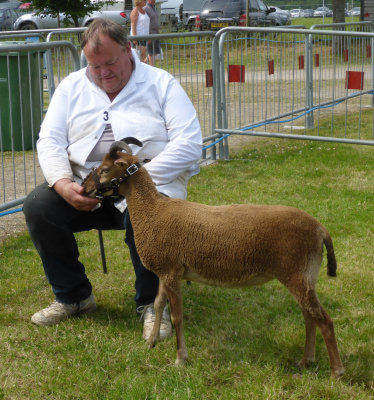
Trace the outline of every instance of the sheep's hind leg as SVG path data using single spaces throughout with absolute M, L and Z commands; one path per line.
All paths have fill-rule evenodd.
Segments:
M 302 360 L 298 364 L 298 368 L 302 369 L 306 367 L 311 363 L 315 362 L 315 354 L 316 332 L 316 324 L 314 320 L 307 310 L 303 309 L 302 310 L 305 322 L 306 334 L 306 339 L 305 343 L 304 356 Z
M 183 324 L 182 296 L 181 292 L 180 281 L 174 281 L 173 285 L 169 285 L 165 286 L 170 304 L 171 315 L 171 319 L 176 331 L 177 349 L 177 357 L 175 363 L 177 365 L 183 365 L 187 359 L 188 355 L 184 337 Z
M 312 357 L 311 352 L 315 338 L 311 339 L 312 333 L 312 323 L 309 319 L 313 319 L 314 322 L 320 329 L 326 345 L 330 362 L 331 374 L 334 377 L 341 377 L 344 373 L 344 368 L 340 358 L 335 335 L 334 330 L 333 322 L 318 300 L 317 295 L 314 288 L 314 284 L 309 283 L 305 280 L 298 279 L 298 285 L 290 285 L 291 280 L 286 285 L 296 298 L 303 311 L 304 319 L 306 315 L 306 329 L 308 330 L 306 340 L 306 346 L 305 351 L 307 355 L 300 363 L 301 367 L 308 359 L 308 357 Z
M 159 339 L 160 333 L 160 329 L 163 311 L 167 301 L 167 296 L 163 282 L 160 279 L 158 293 L 154 302 L 155 319 L 152 331 L 147 341 L 148 348 L 153 348 Z

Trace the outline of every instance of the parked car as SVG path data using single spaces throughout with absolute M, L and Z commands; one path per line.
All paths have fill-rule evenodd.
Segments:
M 310 18 L 314 17 L 314 10 L 312 9 L 304 9 L 306 10 L 302 10 L 302 17 L 305 18 Z
M 0 10 L 0 30 L 3 31 L 8 31 L 13 29 L 14 22 L 18 19 L 19 15 L 15 9 L 11 8 L 3 8 L 1 9 Z
M 245 26 L 246 22 L 246 18 L 247 0 L 205 0 L 201 7 L 200 13 L 196 18 L 196 27 L 201 30 L 217 30 L 229 26 Z M 266 19 L 266 16 L 270 13 L 275 11 L 275 9 L 270 9 L 264 4 L 262 0 L 249 0 L 249 26 L 267 26 L 271 25 L 271 21 Z
M 301 9 L 291 9 L 290 12 L 292 18 L 301 18 L 302 16 L 302 14 L 303 10 Z
M 177 31 L 182 27 L 182 22 L 180 18 L 180 8 L 184 0 L 168 0 L 161 3 L 161 8 L 159 21 L 160 25 L 167 25 L 171 29 Z
M 360 16 L 361 12 L 361 8 L 359 7 L 355 7 L 353 8 L 349 11 L 348 12 L 348 16 Z
M 314 12 L 314 17 L 329 17 L 333 16 L 333 12 L 327 7 L 318 7 Z
M 31 13 L 21 15 L 15 22 L 14 25 L 14 30 L 26 30 L 59 28 L 58 23 L 58 18 L 45 13 L 39 14 Z M 96 18 L 100 18 L 100 17 L 112 19 L 127 27 L 129 24 L 129 19 L 125 11 L 107 11 L 101 10 L 103 11 L 94 11 L 87 15 L 82 19 L 79 20 L 79 26 L 83 27 L 87 26 Z M 65 14 L 61 13 L 59 16 L 60 24 L 60 28 L 70 27 L 74 26 L 73 21 L 66 18 Z
M 272 6 L 270 6 L 269 9 L 275 9 L 275 11 L 270 13 L 266 15 L 266 20 L 270 21 L 270 25 L 277 26 L 291 25 L 291 15 L 289 11 L 280 9 L 280 8 Z
M 288 16 L 290 18 L 291 18 L 291 14 L 290 11 L 282 9 L 276 6 L 268 6 L 268 8 L 274 8 L 276 13 L 281 13 Z

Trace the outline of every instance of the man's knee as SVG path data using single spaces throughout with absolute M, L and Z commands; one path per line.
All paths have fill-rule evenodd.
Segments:
M 46 184 L 42 184 L 29 193 L 26 198 L 23 205 L 23 212 L 25 216 L 27 222 L 31 222 L 39 220 L 49 214 L 53 215 L 58 214 L 58 204 L 60 201 L 59 197 L 56 192 L 52 189 Z

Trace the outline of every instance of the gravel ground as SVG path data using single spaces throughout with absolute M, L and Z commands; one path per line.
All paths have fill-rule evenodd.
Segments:
M 13 156 L 8 153 L 4 154 L 0 161 L 0 193 L 2 196 L 2 188 L 4 188 L 5 196 L 5 201 L 1 198 L 2 204 L 17 198 L 22 198 L 28 193 L 37 185 L 43 182 L 44 180 L 37 161 L 30 152 L 24 155 L 20 152 Z M 10 237 L 21 233 L 27 230 L 24 216 L 22 211 L 0 217 L 0 243 Z M 23 205 L 19 205 L 14 208 L 19 209 Z M 25 181 L 27 184 L 25 188 Z M 17 196 L 15 196 L 15 189 Z
M 27 230 L 24 216 L 22 212 L 18 212 L 9 215 L 0 217 L 0 243 L 10 237 L 21 233 Z

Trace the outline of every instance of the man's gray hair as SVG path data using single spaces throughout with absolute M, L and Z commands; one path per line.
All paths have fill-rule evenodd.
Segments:
M 100 34 L 106 35 L 119 44 L 124 49 L 126 48 L 128 41 L 127 32 L 125 28 L 121 25 L 109 19 L 102 18 L 98 18 L 94 20 L 84 32 L 81 39 L 81 48 L 83 49 L 89 41 L 95 51 L 101 45 L 100 38 Z

